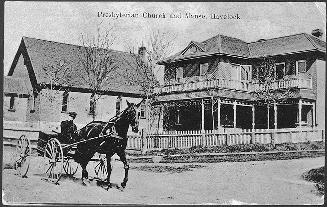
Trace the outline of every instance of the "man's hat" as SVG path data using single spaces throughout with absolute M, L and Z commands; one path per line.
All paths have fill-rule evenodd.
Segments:
M 68 112 L 69 116 L 73 117 L 75 119 L 77 115 L 77 113 L 75 112 L 69 112 L 69 114 Z

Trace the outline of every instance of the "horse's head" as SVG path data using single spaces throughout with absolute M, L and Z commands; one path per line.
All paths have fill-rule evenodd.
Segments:
M 138 116 L 138 109 L 141 103 L 138 104 L 130 103 L 127 100 L 127 105 L 128 105 L 127 109 L 125 111 L 126 118 L 129 124 L 132 128 L 132 131 L 136 133 L 138 132 L 139 121 Z

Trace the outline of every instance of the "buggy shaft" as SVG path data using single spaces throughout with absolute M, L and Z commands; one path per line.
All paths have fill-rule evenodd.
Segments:
M 110 136 L 113 134 L 109 134 L 107 135 L 95 137 L 85 140 L 80 141 L 72 144 L 69 144 L 61 147 L 64 148 L 62 149 L 67 148 L 78 144 L 87 142 L 88 141 L 101 138 Z M 112 138 L 116 138 L 118 139 L 120 138 L 114 137 Z

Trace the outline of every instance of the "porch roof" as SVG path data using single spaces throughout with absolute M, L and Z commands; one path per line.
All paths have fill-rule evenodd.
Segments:
M 214 90 L 203 91 L 199 91 L 178 93 L 171 94 L 161 95 L 157 97 L 156 102 L 163 102 L 174 101 L 183 100 L 198 99 L 205 98 L 218 97 L 234 99 L 252 101 L 254 100 L 254 97 L 249 93 L 240 92 L 231 90 L 217 89 Z

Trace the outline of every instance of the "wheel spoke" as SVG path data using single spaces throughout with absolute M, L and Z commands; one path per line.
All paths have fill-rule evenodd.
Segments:
M 21 135 L 17 141 L 16 150 L 14 156 L 13 154 L 13 159 L 15 168 L 18 172 L 18 174 L 24 177 L 27 173 L 29 169 L 30 159 L 28 159 L 28 155 L 29 157 L 31 152 L 30 146 L 31 148 L 29 140 L 25 135 Z
M 52 150 L 47 148 L 46 147 L 45 153 L 46 151 L 45 155 L 47 158 L 52 159 L 52 155 L 50 151 L 48 150 Z
M 50 168 L 51 170 L 53 166 L 54 165 L 50 164 L 46 172 L 47 173 L 48 173 L 50 169 L 50 173 L 51 172 Z
M 53 138 L 48 141 L 44 150 L 45 151 L 44 156 L 44 157 L 47 161 L 45 164 L 45 173 L 50 181 L 57 183 L 58 182 L 60 178 L 62 173 L 62 169 L 66 170 L 67 166 L 67 163 L 64 163 L 64 160 L 62 148 L 60 143 L 57 139 Z

